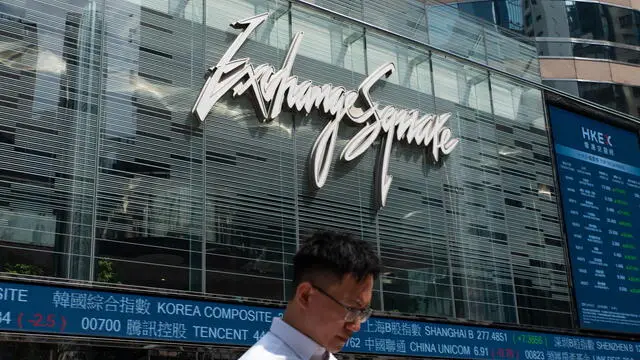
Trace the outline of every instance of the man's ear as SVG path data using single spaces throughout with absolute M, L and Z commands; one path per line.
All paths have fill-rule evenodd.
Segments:
M 309 299 L 313 288 L 309 282 L 302 282 L 297 286 L 295 295 L 294 299 L 302 309 L 309 307 Z

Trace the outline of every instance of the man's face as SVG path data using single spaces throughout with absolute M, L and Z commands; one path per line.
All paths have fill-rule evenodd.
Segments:
M 350 312 L 345 307 L 356 309 L 365 309 L 370 305 L 374 281 L 371 275 L 358 282 L 352 274 L 347 274 L 340 282 L 329 282 L 324 286 L 314 284 L 310 289 L 309 300 L 306 317 L 309 321 L 309 325 L 313 332 L 312 336 L 314 340 L 331 352 L 341 351 L 352 334 L 360 330 L 360 320 L 348 320 L 347 314 Z

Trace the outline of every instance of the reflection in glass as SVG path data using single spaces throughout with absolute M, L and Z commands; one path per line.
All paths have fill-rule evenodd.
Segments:
M 543 80 L 543 83 L 554 88 L 568 93 L 579 97 L 578 82 L 574 80 Z
M 574 56 L 573 53 L 572 44 L 567 42 L 545 41 L 537 41 L 538 52 L 539 56 L 551 56 L 566 57 L 570 57 Z
M 616 109 L 622 112 L 627 112 L 637 116 L 639 110 L 637 105 L 640 99 L 638 95 L 637 87 L 626 86 L 617 84 L 586 82 L 578 82 L 578 85 L 580 96 L 592 101 L 598 101 L 609 107 Z
M 202 53 L 198 46 L 188 46 L 203 28 L 190 21 L 175 17 L 165 10 L 132 4 L 122 4 L 118 1 L 108 0 L 105 4 L 105 35 L 102 47 L 104 53 L 102 63 L 104 96 L 101 105 L 103 117 L 100 133 L 97 188 L 94 276 L 95 281 L 195 291 L 202 290 L 202 204 L 201 199 L 203 191 L 200 181 L 202 177 L 202 132 L 184 125 L 184 119 L 192 102 L 182 94 L 189 92 L 197 75 L 192 73 L 191 63 L 202 61 Z M 166 23 L 170 20 L 181 29 L 191 29 L 191 32 L 181 32 Z
M 524 33 L 525 21 L 523 17 L 524 9 L 524 1 L 516 0 L 484 0 L 479 1 L 461 2 L 455 5 L 460 10 L 471 15 L 478 17 L 484 20 L 498 25 L 506 29 L 520 33 Z M 528 22 L 526 25 L 529 26 Z
M 569 295 L 568 288 L 560 288 L 555 286 L 556 281 L 566 281 L 556 275 L 559 271 L 566 277 L 560 230 L 554 228 L 553 232 L 548 231 L 547 220 L 556 215 L 556 210 L 547 206 L 549 202 L 555 203 L 555 199 L 542 198 L 539 190 L 553 186 L 552 169 L 548 167 L 550 159 L 546 124 L 544 118 L 542 94 L 539 90 L 527 88 L 507 78 L 492 73 L 491 80 L 491 89 L 496 118 L 496 133 L 499 143 L 497 165 L 504 178 L 500 186 L 504 194 L 504 209 L 507 221 L 506 232 L 510 254 L 516 301 L 518 308 L 518 320 L 522 323 L 539 325 L 543 323 L 560 327 L 567 327 L 571 322 L 569 303 L 565 301 Z M 518 218 L 528 218 L 527 233 L 510 230 L 510 222 Z M 557 315 L 550 319 L 542 319 L 547 310 L 557 311 Z M 524 128 L 530 130 L 527 137 L 522 136 Z M 536 196 L 522 198 L 523 193 L 530 193 Z M 512 139 L 513 144 L 507 144 L 504 139 Z M 529 251 L 518 250 L 530 245 Z M 544 144 L 540 148 L 537 144 Z
M 458 150 L 467 156 L 451 158 L 443 169 L 444 175 L 442 181 L 446 184 L 443 202 L 445 209 L 452 209 L 448 215 L 455 226 L 447 226 L 448 251 L 455 316 L 479 320 L 506 322 L 517 321 L 513 286 L 511 282 L 510 265 L 503 246 L 507 236 L 504 231 L 505 219 L 497 219 L 493 214 L 502 213 L 501 203 L 490 200 L 497 197 L 494 189 L 487 185 L 501 182 L 491 175 L 496 165 L 495 158 L 483 155 L 497 150 L 496 145 L 483 140 L 478 142 L 461 141 Z M 484 123 L 492 117 L 488 74 L 449 59 L 434 55 L 432 60 L 435 79 L 436 108 L 439 113 L 451 112 L 457 115 L 456 132 L 462 139 L 495 139 L 495 128 Z M 480 206 L 479 199 L 483 200 Z
M 566 326 L 568 301 L 565 293 L 550 293 L 545 279 L 552 270 L 564 277 L 563 261 L 536 248 L 559 230 L 558 224 L 546 226 L 543 240 L 539 228 L 527 229 L 541 205 L 534 189 L 549 187 L 550 168 L 540 92 L 441 55 L 434 56 L 425 48 L 290 2 L 239 0 L 209 1 L 76 1 L 64 3 L 26 2 L 27 8 L 0 4 L 2 97 L 0 101 L 0 263 L 3 271 L 97 281 L 112 286 L 120 284 L 280 301 L 290 298 L 291 260 L 300 239 L 319 226 L 347 230 L 375 243 L 389 269 L 375 286 L 373 307 L 387 311 L 504 322 Z M 294 32 L 306 31 L 291 73 L 302 80 L 354 89 L 383 62 L 395 62 L 395 74 L 373 86 L 370 97 L 379 103 L 429 114 L 452 113 L 448 126 L 462 141 L 459 149 L 436 163 L 417 145 L 394 142 L 388 169 L 394 177 L 386 208 L 374 209 L 375 177 L 381 138 L 355 161 L 340 161 L 340 151 L 365 125 L 341 121 L 328 180 L 321 190 L 309 186 L 308 157 L 315 140 L 330 119 L 319 114 L 285 111 L 274 121 L 260 123 L 250 97 L 226 94 L 203 123 L 194 124 L 189 113 L 204 81 L 204 72 L 218 61 L 239 32 L 227 24 L 266 11 L 272 14 L 239 51 L 236 58 L 250 58 L 253 64 L 281 65 Z M 537 76 L 534 49 L 484 23 L 472 22 L 451 9 L 411 2 L 385 19 L 391 25 L 404 9 L 420 9 L 409 16 L 411 24 L 396 27 L 400 33 L 426 37 L 427 15 L 430 40 L 442 48 L 527 77 Z M 513 2 L 494 3 L 493 12 L 500 18 L 510 13 Z M 520 247 L 536 255 L 530 267 L 515 264 L 524 260 Z M 361 17 L 370 18 L 386 15 L 359 7 Z M 545 219 L 557 221 L 557 214 L 548 212 Z M 534 244 L 522 242 L 525 233 Z M 524 22 L 509 14 L 510 22 Z
M 456 9 L 448 5 L 440 5 L 438 6 L 429 6 L 427 13 L 427 23 L 430 43 L 434 46 L 454 53 L 463 57 L 472 59 L 482 63 L 486 63 L 487 50 L 484 43 L 484 33 L 483 24 L 479 23 L 473 23 L 467 20 L 467 16 Z
M 538 41 L 537 43 L 539 55 L 543 56 L 560 57 L 577 57 L 599 59 L 606 59 L 625 63 L 640 64 L 640 50 L 619 46 L 621 45 L 609 45 L 603 44 L 582 42 Z
M 345 119 L 341 122 L 337 132 L 336 149 L 331 160 L 331 166 L 325 186 L 318 190 L 310 185 L 308 165 L 309 154 L 317 137 L 330 120 L 328 116 L 322 116 L 315 111 L 308 115 L 297 112 L 290 115 L 294 125 L 294 130 L 296 171 L 294 179 L 297 183 L 295 195 L 299 204 L 298 213 L 300 237 L 304 237 L 317 228 L 331 228 L 349 231 L 365 239 L 373 241 L 377 238 L 376 233 L 375 220 L 371 212 L 373 205 L 373 167 L 375 156 L 375 149 L 371 148 L 353 162 L 347 163 L 339 159 L 342 149 L 361 127 Z M 296 60 L 295 73 L 302 79 L 312 79 L 314 84 L 331 84 L 335 86 L 343 86 L 347 89 L 356 89 L 365 78 L 367 70 L 371 72 L 376 69 L 366 63 L 368 56 L 365 52 L 365 42 L 364 29 L 336 20 L 331 17 L 312 13 L 297 7 L 292 13 L 292 25 L 295 32 L 302 30 L 310 24 L 316 27 L 317 32 L 308 39 L 308 43 L 301 46 L 301 56 Z M 376 85 L 371 92 L 372 99 L 381 99 L 383 87 Z M 380 292 L 374 292 L 373 307 L 381 310 Z M 331 47 L 316 47 L 315 43 L 330 43 Z M 290 284 L 291 275 L 289 270 L 287 274 L 287 285 Z M 287 254 L 286 261 L 290 263 L 291 255 Z M 380 290 L 379 283 L 374 288 Z
M 205 264 L 205 291 L 209 293 L 249 297 L 283 301 L 285 297 L 286 257 L 295 252 L 296 241 L 295 234 L 294 180 L 291 171 L 294 161 L 291 119 L 289 113 L 283 113 L 279 118 L 269 122 L 260 122 L 249 96 L 233 97 L 228 93 L 213 109 L 205 123 L 199 125 L 203 133 L 204 158 Z M 290 41 L 290 10 L 280 4 L 265 3 L 253 8 L 251 16 L 267 10 L 276 14 L 257 29 L 252 42 L 242 47 L 237 57 L 249 57 L 254 65 L 267 64 L 279 67 L 285 57 Z M 205 59 L 212 66 L 235 39 L 220 30 L 207 28 Z M 238 11 L 244 12 L 252 2 L 246 2 Z M 228 27 L 224 30 L 236 35 L 238 31 Z M 229 12 L 235 8 L 229 3 L 224 11 Z
M 3 48 L 0 54 L 0 70 L 2 74 L 3 98 L 0 120 L 0 143 L 13 145 L 2 149 L 1 187 L 8 190 L 2 196 L 0 226 L 2 230 L 0 258 L 4 271 L 33 275 L 57 276 L 90 279 L 91 221 L 90 212 L 94 194 L 89 175 L 93 167 L 91 152 L 96 142 L 97 105 L 99 71 L 94 64 L 99 51 L 99 9 L 93 2 L 77 1 L 72 4 L 32 4 L 28 9 L 0 3 L 0 26 L 3 30 Z
M 626 44 L 635 45 L 640 44 L 640 30 L 638 20 L 640 11 L 605 4 L 577 1 L 579 2 L 568 1 L 566 4 L 566 12 L 568 16 L 568 20 L 567 24 L 570 32 L 570 37 L 597 40 L 604 40 Z M 567 37 L 550 32 L 548 36 L 556 36 Z M 555 26 L 560 27 L 564 24 L 559 23 Z

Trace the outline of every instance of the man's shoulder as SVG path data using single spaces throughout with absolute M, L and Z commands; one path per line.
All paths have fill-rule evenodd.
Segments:
M 290 348 L 274 335 L 268 332 L 256 343 L 239 358 L 239 360 L 295 360 L 299 358 L 292 352 Z

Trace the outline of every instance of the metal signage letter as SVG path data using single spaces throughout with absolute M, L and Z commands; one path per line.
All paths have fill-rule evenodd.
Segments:
M 205 83 L 191 111 L 199 121 L 203 122 L 216 103 L 231 89 L 234 98 L 249 91 L 256 103 L 258 114 L 263 122 L 270 121 L 278 117 L 285 105 L 289 109 L 308 114 L 313 110 L 329 116 L 331 120 L 325 126 L 313 144 L 309 158 L 310 182 L 317 189 L 321 188 L 326 182 L 335 149 L 339 124 L 346 115 L 353 123 L 365 125 L 345 146 L 340 156 L 343 161 L 351 161 L 364 153 L 382 133 L 384 140 L 375 170 L 377 207 L 384 207 L 393 177 L 388 173 L 391 150 L 394 140 L 411 143 L 431 149 L 433 160 L 438 161 L 440 153 L 450 154 L 459 142 L 459 138 L 452 138 L 452 131 L 445 125 L 452 113 L 421 115 L 418 110 L 399 109 L 392 106 L 383 107 L 371 99 L 370 90 L 381 78 L 388 78 L 396 69 L 392 62 L 385 63 L 370 74 L 360 85 L 357 91 L 329 84 L 313 85 L 311 81 L 298 82 L 297 76 L 290 74 L 304 34 L 298 31 L 294 36 L 279 71 L 269 64 L 262 64 L 255 67 L 248 58 L 234 59 L 235 55 L 253 31 L 267 19 L 268 12 L 232 23 L 233 28 L 242 30 L 215 66 L 208 69 Z

